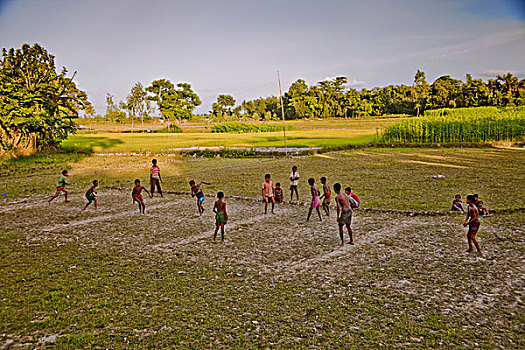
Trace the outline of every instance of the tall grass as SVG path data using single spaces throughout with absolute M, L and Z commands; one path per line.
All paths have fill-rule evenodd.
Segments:
M 506 108 L 490 107 L 477 107 L 477 108 L 443 109 L 427 111 L 424 117 L 405 119 L 386 128 L 378 136 L 379 142 L 394 143 L 451 143 L 474 142 L 507 141 L 523 141 L 525 134 L 525 107 L 510 107 Z

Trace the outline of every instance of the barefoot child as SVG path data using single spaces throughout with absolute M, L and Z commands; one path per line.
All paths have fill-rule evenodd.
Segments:
M 265 203 L 265 214 L 267 214 L 267 210 L 268 204 L 270 201 L 272 204 L 271 212 L 274 213 L 275 200 L 274 199 L 274 189 L 273 184 L 270 180 L 271 177 L 270 174 L 266 174 L 265 177 L 265 182 L 263 182 L 262 189 L 262 193 L 263 199 Z
M 319 198 L 324 198 L 322 204 L 323 208 L 325 212 L 328 217 L 330 216 L 329 208 L 331 196 L 331 192 L 330 188 L 327 184 L 326 181 L 326 177 L 322 176 L 320 180 L 323 185 L 323 195 Z
M 292 203 L 294 191 L 296 193 L 297 201 L 299 202 L 298 188 L 299 174 L 297 171 L 297 166 L 293 166 L 292 168 L 292 172 L 290 175 L 290 190 L 291 194 L 290 201 Z
M 322 220 L 320 210 L 320 192 L 316 186 L 315 185 L 315 180 L 311 177 L 308 181 L 310 188 L 312 197 L 312 201 L 311 203 L 306 221 L 307 223 L 309 220 L 313 209 L 317 209 L 316 210 L 319 216 L 320 221 L 322 222 Z
M 196 184 L 194 180 L 190 180 L 189 184 L 191 188 L 191 193 L 192 197 L 197 197 L 197 204 L 199 212 L 199 216 L 200 214 L 201 216 L 204 211 L 202 204 L 205 198 L 203 191 L 201 187 L 202 184 L 210 185 L 212 183 L 208 183 L 203 181 L 197 184 Z
M 218 192 L 217 196 L 218 200 L 214 203 L 213 212 L 216 213 L 215 219 L 216 227 L 214 232 L 213 241 L 215 244 L 217 235 L 219 228 L 221 229 L 221 242 L 225 241 L 224 240 L 224 227 L 227 223 L 228 217 L 226 209 L 226 203 L 222 200 L 224 196 L 223 192 Z
M 59 178 L 56 188 L 56 192 L 48 201 L 49 203 L 57 197 L 62 192 L 64 192 L 65 196 L 65 203 L 71 202 L 68 199 L 68 194 L 69 192 L 65 189 L 66 185 L 72 185 L 66 181 L 67 176 L 69 176 L 67 170 L 62 170 L 62 174 Z
M 157 160 L 153 158 L 152 162 L 152 166 L 150 170 L 150 184 L 152 197 L 155 191 L 156 186 L 157 190 L 161 197 L 163 197 L 163 196 L 160 184 L 162 180 L 160 173 L 160 169 L 157 164 Z
M 466 218 L 463 224 L 464 227 L 469 226 L 469 229 L 467 235 L 468 243 L 468 247 L 469 247 L 467 252 L 471 253 L 473 250 L 472 244 L 473 242 L 477 250 L 477 254 L 482 255 L 480 247 L 476 239 L 476 233 L 478 232 L 480 224 L 479 218 L 479 214 L 478 209 L 475 204 L 475 197 L 472 195 L 468 195 L 467 198 L 468 209 Z
M 140 213 L 145 214 L 145 206 L 142 195 L 141 194 L 142 190 L 146 191 L 150 197 L 151 198 L 153 197 L 152 196 L 150 192 L 143 186 L 141 184 L 139 179 L 135 179 L 135 186 L 132 191 L 133 205 L 136 201 L 138 204 Z
M 278 181 L 275 185 L 274 192 L 274 198 L 276 203 L 279 204 L 283 202 L 283 191 L 281 187 L 279 182 Z
M 352 209 L 350 205 L 349 198 L 345 193 L 341 192 L 341 185 L 337 182 L 333 187 L 335 192 L 337 195 L 335 199 L 337 207 L 337 220 L 339 228 L 339 233 L 341 240 L 341 245 L 344 245 L 343 227 L 346 225 L 350 239 L 349 244 L 353 245 L 353 239 L 351 225 L 352 213 Z
M 84 211 L 93 201 L 95 210 L 97 210 L 97 195 L 96 188 L 99 185 L 98 180 L 93 180 L 93 186 L 90 187 L 87 191 L 85 195 L 88 201 L 88 202 L 83 209 Z

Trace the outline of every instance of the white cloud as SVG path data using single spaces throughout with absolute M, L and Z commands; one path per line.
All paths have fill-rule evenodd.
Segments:
M 478 75 L 485 78 L 493 78 L 497 76 L 498 75 L 504 75 L 508 73 L 510 73 L 515 76 L 521 77 L 525 77 L 525 72 L 523 71 L 510 70 L 500 69 L 491 69 L 487 70 L 479 71 Z

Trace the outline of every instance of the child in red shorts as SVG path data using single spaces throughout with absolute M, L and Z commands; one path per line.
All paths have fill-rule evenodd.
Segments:
M 145 204 L 143 200 L 143 198 L 141 194 L 142 190 L 146 191 L 150 197 L 151 198 L 153 197 L 152 196 L 150 192 L 143 186 L 141 184 L 139 179 L 135 179 L 135 186 L 132 191 L 132 195 L 133 203 L 137 202 L 139 207 L 139 211 L 141 214 L 145 214 Z

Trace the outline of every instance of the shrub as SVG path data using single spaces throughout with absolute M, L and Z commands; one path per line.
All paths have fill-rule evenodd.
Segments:
M 237 122 L 229 122 L 227 123 L 219 124 L 212 126 L 212 133 L 237 133 L 260 132 L 274 132 L 283 130 L 283 125 L 275 123 L 269 124 L 252 124 Z M 285 130 L 292 130 L 292 125 L 287 125 Z

